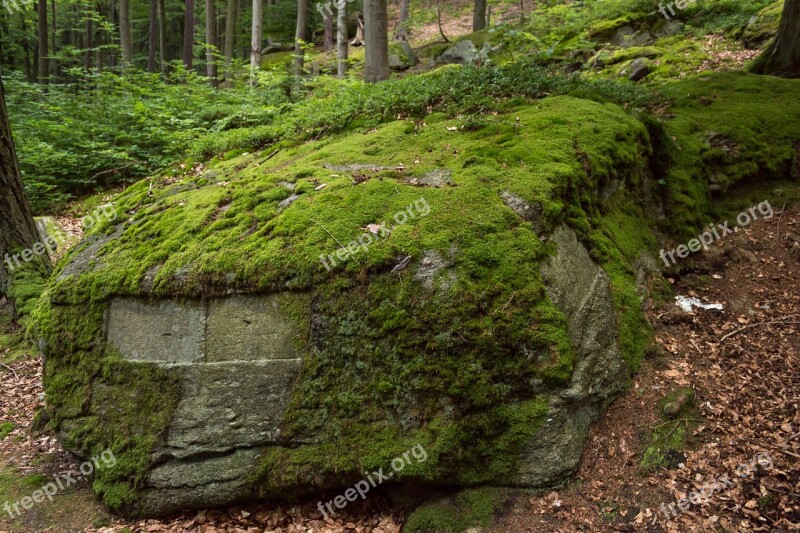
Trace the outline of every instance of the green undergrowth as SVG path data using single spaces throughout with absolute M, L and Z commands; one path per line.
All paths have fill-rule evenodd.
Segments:
M 404 115 L 424 119 L 433 108 L 453 116 L 462 113 L 481 113 L 501 109 L 505 100 L 513 98 L 537 99 L 547 95 L 565 94 L 580 90 L 590 92 L 598 98 L 639 107 L 648 101 L 648 95 L 634 85 L 606 80 L 584 80 L 576 76 L 558 75 L 528 62 L 523 61 L 503 66 L 447 66 L 428 73 L 392 80 L 378 84 L 364 84 L 358 81 L 341 82 L 329 81 L 327 93 L 318 92 L 319 96 L 293 106 L 274 123 L 252 128 L 240 128 L 201 137 L 194 144 L 193 155 L 201 160 L 238 151 L 258 149 L 283 141 L 316 139 L 324 133 L 372 126 Z
M 431 503 L 419 507 L 409 516 L 403 528 L 403 533 L 461 533 L 474 528 L 486 528 L 490 526 L 495 516 L 503 507 L 509 497 L 508 491 L 504 489 L 493 488 L 467 489 L 457 495 L 453 502 Z
M 652 470 L 660 468 L 674 468 L 685 459 L 682 452 L 690 435 L 697 424 L 697 416 L 695 408 L 695 391 L 691 388 L 679 388 L 666 395 L 659 403 L 658 407 L 663 416 L 652 430 L 649 440 L 640 460 L 640 466 L 645 470 Z

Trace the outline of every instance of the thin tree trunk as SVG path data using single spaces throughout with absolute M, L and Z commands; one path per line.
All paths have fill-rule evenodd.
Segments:
M 183 62 L 186 69 L 191 70 L 193 65 L 194 43 L 195 19 L 195 7 L 194 0 L 185 0 L 184 36 L 183 43 Z
M 119 5 L 119 18 L 120 38 L 123 69 L 130 67 L 133 60 L 133 47 L 131 30 L 130 13 L 129 0 L 120 0 Z
M 92 65 L 93 31 L 92 10 L 91 5 L 87 5 L 86 9 L 85 32 L 85 68 L 88 72 Z
M 473 18 L 472 27 L 472 32 L 480 31 L 486 27 L 486 20 L 487 0 L 474 0 Z
M 49 76 L 48 41 L 49 37 L 48 32 L 48 9 L 47 0 L 38 0 L 38 82 L 47 85 Z
M 23 249 L 32 249 L 34 244 L 39 240 L 38 234 L 24 190 L 19 169 L 5 102 L 3 85 L 0 78 L 0 188 L 3 192 L 0 197 L 0 310 L 7 312 L 13 317 L 16 315 L 15 304 L 10 286 L 14 284 L 12 271 L 26 264 L 13 257 Z M 49 271 L 49 261 L 37 255 L 36 264 L 32 265 L 39 268 L 43 278 Z
M 754 63 L 750 70 L 758 74 L 769 74 L 791 78 L 800 77 L 800 0 L 785 0 L 781 21 L 776 37 L 765 51 Z
M 227 6 L 225 24 L 225 32 L 224 53 L 226 61 L 226 71 L 225 75 L 226 83 L 232 83 L 233 77 L 232 65 L 234 57 L 236 25 L 238 3 L 237 0 L 227 0 Z
M 263 16 L 262 15 L 262 0 L 253 0 L 252 16 L 251 47 L 251 87 L 255 86 L 256 71 L 260 68 L 262 40 L 263 40 L 262 31 Z
M 437 16 L 437 24 L 439 32 L 444 42 L 449 42 L 448 38 L 444 32 L 443 28 L 441 12 L 441 0 L 436 0 Z
M 334 48 L 333 33 L 333 17 L 329 15 L 323 17 L 324 23 L 323 52 L 328 52 Z
M 365 81 L 371 83 L 381 81 L 389 78 L 388 39 L 387 0 L 364 0 L 365 35 L 365 66 L 364 71 Z
M 400 18 L 395 29 L 394 40 L 399 41 L 408 41 L 408 28 L 409 8 L 410 0 L 401 0 Z
M 34 83 L 36 74 L 33 63 L 31 59 L 31 50 L 29 41 L 27 37 L 22 37 L 22 46 L 24 54 L 23 59 L 26 77 L 26 81 L 29 83 Z M 28 36 L 28 30 L 26 20 L 26 14 L 21 11 L 18 12 L 20 19 L 20 25 L 23 35 Z
M 217 89 L 219 83 L 215 53 L 217 38 L 216 13 L 214 0 L 206 0 L 206 71 L 211 86 Z
M 346 0 L 339 0 L 337 7 L 337 74 L 339 78 L 345 78 L 348 67 L 348 44 L 347 21 L 347 4 Z
M 51 36 L 50 51 L 51 55 L 55 55 L 57 51 L 57 35 L 56 0 L 51 0 Z M 55 59 L 50 59 L 50 78 L 54 77 L 57 73 L 57 65 Z
M 295 40 L 293 68 L 293 72 L 295 76 L 299 76 L 303 73 L 304 59 L 304 55 L 303 44 L 306 40 L 307 36 L 307 14 L 308 0 L 297 0 L 297 14 Z
M 166 56 L 166 38 L 167 26 L 166 19 L 165 0 L 158 0 L 159 14 L 159 56 L 162 75 L 166 75 L 168 71 L 168 59 Z
M 148 45 L 148 51 L 147 72 L 152 73 L 157 72 L 156 51 L 158 44 L 158 22 L 157 18 L 158 8 L 158 0 L 150 0 L 149 5 L 149 22 Z
M 356 17 L 357 25 L 356 34 L 354 38 L 350 43 L 351 46 L 360 46 L 364 45 L 364 34 L 365 36 L 364 27 L 364 17 L 363 12 L 358 14 L 357 19 Z

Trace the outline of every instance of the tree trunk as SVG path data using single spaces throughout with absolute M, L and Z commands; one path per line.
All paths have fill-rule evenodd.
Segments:
M 365 81 L 369 83 L 381 81 L 389 78 L 388 37 L 387 0 L 364 0 L 365 38 Z
M 474 32 L 482 30 L 486 27 L 486 20 L 487 0 L 474 0 L 473 20 L 472 25 L 472 31 Z
M 790 78 L 800 77 L 800 0 L 785 0 L 781 21 L 776 37 L 765 51 L 754 63 L 751 70 L 758 74 L 768 74 Z
M 261 57 L 261 50 L 263 37 L 262 32 L 263 25 L 262 6 L 262 0 L 253 0 L 252 19 L 251 44 L 251 87 L 255 87 L 255 76 L 257 71 L 260 67 Z
M 93 29 L 92 10 L 91 5 L 87 5 L 86 9 L 85 32 L 85 68 L 87 71 L 91 68 L 93 60 L 92 52 L 93 44 Z
M 328 52 L 334 48 L 333 35 L 333 17 L 329 15 L 323 17 L 324 23 L 323 51 Z
M 297 0 L 297 13 L 294 55 L 293 70 L 294 76 L 299 76 L 303 73 L 304 59 L 304 55 L 303 44 L 306 40 L 307 36 L 307 16 L 308 0 Z
M 236 26 L 238 0 L 227 0 L 227 6 L 225 24 L 225 32 L 224 53 L 226 61 L 226 71 L 225 75 L 226 83 L 232 83 L 233 75 L 232 65 L 234 57 Z
M 49 76 L 48 43 L 49 38 L 48 31 L 48 9 L 47 0 L 38 0 L 38 81 L 42 84 L 47 84 Z
M 162 75 L 166 75 L 168 71 L 168 59 L 166 56 L 166 36 L 167 28 L 166 19 L 165 0 L 158 0 L 159 14 L 159 56 Z
M 216 15 L 215 4 L 214 0 L 206 0 L 206 69 L 210 84 L 214 88 L 218 87 L 218 76 L 216 59 L 215 54 L 217 43 L 217 36 Z
M 11 287 L 14 278 L 13 271 L 27 264 L 13 257 L 23 249 L 30 250 L 39 239 L 38 234 L 24 190 L 19 170 L 5 102 L 2 82 L 0 78 L 0 188 L 4 192 L 0 197 L 0 270 L 0 309 L 10 312 L 12 317 L 16 314 Z M 37 255 L 37 262 L 33 266 L 39 267 L 43 278 L 49 271 L 49 261 Z
M 156 51 L 158 44 L 158 22 L 157 18 L 158 8 L 158 0 L 150 0 L 149 19 L 148 48 L 147 72 L 152 73 L 157 72 Z
M 354 38 L 350 43 L 351 46 L 364 46 L 364 17 L 363 13 L 359 13 L 357 17 L 357 25 L 356 34 Z
M 119 18 L 120 38 L 123 69 L 130 67 L 133 59 L 133 47 L 131 31 L 130 13 L 129 0 L 120 0 L 119 5 Z
M 33 84 L 36 73 L 34 70 L 31 58 L 30 44 L 28 38 L 24 37 L 22 40 L 22 46 L 24 54 L 24 65 L 26 77 L 26 81 Z M 24 35 L 27 35 L 28 31 L 27 32 L 26 15 L 21 10 L 19 13 L 21 24 L 21 28 Z
M 399 20 L 395 29 L 394 40 L 399 41 L 408 41 L 408 28 L 409 8 L 410 0 L 401 0 L 401 8 Z
M 437 22 L 438 30 L 444 42 L 449 42 L 449 40 L 443 29 L 442 17 L 441 0 L 436 0 L 437 18 Z
M 347 21 L 347 4 L 346 0 L 339 0 L 337 7 L 337 74 L 339 78 L 344 78 L 346 74 L 348 66 L 348 44 Z
M 51 27 L 51 33 L 50 54 L 55 55 L 57 51 L 57 43 L 56 4 L 56 0 L 51 0 L 51 18 L 52 22 Z M 50 77 L 53 78 L 57 72 L 56 60 L 52 59 L 49 61 L 50 65 Z
M 194 0 L 185 0 L 184 36 L 183 43 L 183 62 L 186 69 L 191 70 L 193 65 L 195 18 L 195 7 Z

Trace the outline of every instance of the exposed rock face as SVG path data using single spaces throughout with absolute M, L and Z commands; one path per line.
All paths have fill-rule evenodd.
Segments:
M 452 63 L 469 64 L 473 62 L 478 55 L 478 50 L 473 42 L 468 39 L 464 39 L 457 42 L 445 50 L 439 58 L 439 61 L 445 63 Z
M 525 486 L 542 486 L 554 483 L 573 473 L 579 464 L 589 426 L 606 406 L 627 384 L 628 372 L 616 343 L 616 325 L 611 300 L 610 284 L 606 272 L 592 261 L 586 249 L 577 239 L 573 231 L 563 226 L 557 229 L 550 238 L 557 246 L 557 255 L 541 266 L 548 296 L 567 317 L 570 339 L 576 353 L 575 369 L 568 388 L 550 397 L 550 410 L 544 426 L 526 448 L 519 471 L 513 479 L 514 483 Z
M 300 371 L 302 360 L 291 342 L 298 331 L 284 315 L 276 297 L 235 296 L 207 302 L 162 300 L 153 303 L 135 299 L 112 299 L 107 315 L 108 342 L 128 361 L 141 364 L 153 364 L 175 376 L 181 387 L 181 395 L 164 443 L 152 453 L 153 465 L 142 504 L 149 513 L 159 514 L 197 505 L 209 506 L 247 498 L 254 494 L 250 477 L 266 445 L 277 442 L 284 413 Z

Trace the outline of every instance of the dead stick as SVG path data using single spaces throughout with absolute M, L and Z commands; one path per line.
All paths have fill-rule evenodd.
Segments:
M 0 363 L 0 366 L 2 366 L 10 371 L 14 374 L 15 379 L 17 379 L 18 381 L 19 378 L 15 370 L 9 366 L 3 363 Z
M 313 219 L 309 219 L 313 222 L 321 227 L 339 244 L 341 248 L 345 249 L 350 257 L 358 264 L 360 265 L 360 263 L 340 241 L 326 228 L 321 224 L 315 220 Z
M 784 212 L 785 212 L 786 202 L 785 202 L 781 210 L 781 212 L 777 225 L 777 240 L 780 241 L 780 234 L 781 222 Z
M 793 324 L 795 325 L 800 324 L 800 322 L 796 321 L 770 321 L 766 322 L 762 322 L 750 324 L 736 330 L 727 334 L 720 338 L 720 343 L 725 341 L 726 339 L 743 331 L 749 328 L 757 326 L 764 325 L 782 324 L 784 325 Z

